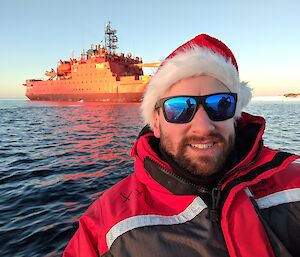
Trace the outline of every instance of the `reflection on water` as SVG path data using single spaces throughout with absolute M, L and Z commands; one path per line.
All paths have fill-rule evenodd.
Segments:
M 60 256 L 64 248 L 76 229 L 76 221 L 92 202 L 100 196 L 108 188 L 133 171 L 133 160 L 129 157 L 131 148 L 142 126 L 142 121 L 139 115 L 139 104 L 78 103 L 62 103 L 19 101 L 0 101 L 0 192 L 1 196 L 0 201 L 1 214 L 0 225 L 1 240 L 0 251 L 2 256 Z M 265 139 L 267 145 L 300 154 L 299 114 L 300 108 L 300 103 L 262 102 L 257 101 L 250 104 L 247 110 L 252 113 L 265 116 L 268 122 Z
M 1 214 L 0 226 L 1 230 L 1 240 L 0 251 L 3 256 L 60 256 L 66 244 L 76 229 L 76 221 L 83 211 L 109 187 L 133 171 L 132 165 L 133 161 L 129 156 L 132 145 L 143 123 L 138 115 L 139 104 L 74 103 L 27 102 L 0 102 L 1 124 L 0 128 L 1 136 L 0 150 L 1 184 L 0 192 L 2 196 L 0 200 Z

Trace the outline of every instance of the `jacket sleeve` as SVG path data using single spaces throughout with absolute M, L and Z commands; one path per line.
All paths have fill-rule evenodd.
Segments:
M 95 257 L 99 256 L 99 255 L 97 247 L 98 243 L 98 239 L 97 230 L 93 221 L 87 216 L 82 216 L 79 221 L 79 227 L 78 229 L 68 244 L 64 251 L 63 256 L 64 257 L 77 257 L 81 256 L 88 257 Z

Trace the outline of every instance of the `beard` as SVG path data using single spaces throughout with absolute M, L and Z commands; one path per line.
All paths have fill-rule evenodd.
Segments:
M 234 134 L 230 134 L 227 141 L 220 133 L 212 131 L 209 135 L 203 137 L 193 136 L 187 137 L 189 136 L 183 137 L 178 146 L 175 146 L 168 135 L 164 134 L 160 129 L 160 144 L 162 149 L 183 169 L 191 174 L 196 175 L 205 179 L 213 176 L 220 172 L 222 168 L 225 164 L 229 155 L 233 149 L 234 146 L 235 136 Z M 194 142 L 201 142 L 206 140 L 210 140 L 214 142 L 217 142 L 218 148 L 213 154 L 207 155 L 191 156 L 188 152 L 188 147 L 192 147 L 189 145 Z

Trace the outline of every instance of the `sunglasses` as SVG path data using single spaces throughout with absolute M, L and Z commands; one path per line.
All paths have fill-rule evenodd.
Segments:
M 233 117 L 235 113 L 237 98 L 237 93 L 217 93 L 213 94 L 201 96 L 176 96 L 164 98 L 161 99 L 156 102 L 155 109 L 162 107 L 165 119 L 167 122 L 181 124 L 190 122 L 194 117 L 200 105 L 202 105 L 208 116 L 212 121 L 223 121 L 229 119 Z

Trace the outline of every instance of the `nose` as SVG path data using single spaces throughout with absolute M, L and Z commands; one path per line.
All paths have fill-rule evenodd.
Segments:
M 213 121 L 211 121 L 206 112 L 202 106 L 200 106 L 195 115 L 193 119 L 190 124 L 192 133 L 195 134 L 203 136 L 208 135 L 215 129 L 215 125 L 214 125 Z

